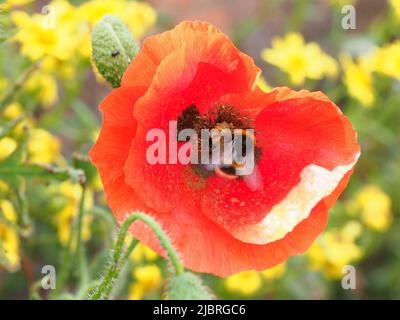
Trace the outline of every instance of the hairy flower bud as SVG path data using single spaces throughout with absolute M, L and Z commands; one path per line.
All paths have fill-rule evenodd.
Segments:
M 95 26 L 92 33 L 92 54 L 93 60 L 100 74 L 115 88 L 120 86 L 121 78 L 129 64 L 136 55 L 138 51 L 138 46 L 124 23 L 116 17 L 109 15 L 105 15 Z
M 166 295 L 168 300 L 210 300 L 215 299 L 209 288 L 204 285 L 199 277 L 194 274 L 190 272 L 184 272 L 183 274 L 173 277 L 169 282 Z

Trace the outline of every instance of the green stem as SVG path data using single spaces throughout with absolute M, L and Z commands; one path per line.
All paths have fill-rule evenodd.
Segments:
M 79 274 L 81 285 L 81 287 L 85 287 L 89 280 L 89 276 L 87 268 L 87 264 L 85 248 L 82 244 L 82 237 L 83 219 L 85 211 L 84 207 L 86 196 L 86 189 L 85 185 L 82 185 L 82 193 L 80 202 L 79 207 L 79 211 L 77 220 L 75 233 L 76 235 L 77 242 L 75 254 L 75 260 L 79 269 Z
M 90 296 L 90 300 L 108 299 L 109 296 L 112 290 L 114 281 L 117 279 L 120 272 L 124 265 L 120 259 L 121 248 L 118 250 L 116 245 L 113 258 L 110 264 L 102 281 Z M 138 239 L 133 239 L 129 247 L 133 249 L 138 243 Z M 126 252 L 129 253 L 128 249 Z
M 19 91 L 30 76 L 38 67 L 39 66 L 39 62 L 38 62 L 29 66 L 21 75 L 16 81 L 14 84 L 5 95 L 3 99 L 0 103 L 0 112 L 2 112 L 5 107 L 9 105 L 12 101 L 14 97 Z
M 24 116 L 20 116 L 10 121 L 0 128 L 0 139 L 8 135 L 24 118 Z
M 72 232 L 71 232 L 68 239 L 67 245 L 62 257 L 62 261 L 60 265 L 60 271 L 57 278 L 56 290 L 52 292 L 51 296 L 55 297 L 59 291 L 63 288 L 65 283 L 68 279 L 69 272 L 71 263 L 71 250 L 73 237 Z
M 115 286 L 113 285 L 108 287 L 105 293 L 105 298 L 108 299 L 112 299 L 112 295 L 113 297 L 118 291 L 120 289 L 118 285 L 120 283 L 120 279 L 122 279 L 126 278 L 126 268 L 125 268 L 133 250 L 135 249 L 139 242 L 138 240 L 134 238 L 131 241 L 123 256 L 118 263 L 118 267 L 116 271 L 117 271 L 115 275 L 115 281 L 111 282 L 116 284 Z
M 78 219 L 74 223 L 72 227 L 72 231 L 70 232 L 67 244 L 60 266 L 60 270 L 59 275 L 57 278 L 57 288 L 53 295 L 55 295 L 62 289 L 65 283 L 68 279 L 69 273 L 71 266 L 71 262 L 73 251 L 72 247 L 74 239 L 77 239 L 77 244 L 75 252 L 75 258 L 78 262 L 81 280 L 81 287 L 85 287 L 85 286 L 89 279 L 85 254 L 80 242 L 81 234 L 80 236 L 82 225 L 82 220 L 84 213 L 84 205 L 86 190 L 85 186 L 82 183 L 82 194 L 80 202 L 79 207 Z
M 80 289 L 77 294 L 76 297 L 78 300 L 82 300 L 87 299 L 88 295 L 97 287 L 98 287 L 100 283 L 99 280 L 95 280 L 85 285 L 87 286 L 80 288 Z
M 41 280 L 39 280 L 34 283 L 33 283 L 29 289 L 29 296 L 31 300 L 42 300 L 42 299 L 40 295 L 39 291 L 41 288 Z
M 62 181 L 70 179 L 73 183 L 81 183 L 81 184 L 85 182 L 85 176 L 83 170 L 67 167 L 69 168 L 64 168 L 56 167 L 48 165 L 36 164 L 19 164 L 21 165 L 4 166 L 0 166 L 0 175 L 15 175 L 29 177 L 29 176 L 54 177 Z
M 26 195 L 26 182 L 24 179 L 20 179 L 20 182 L 17 189 L 16 190 L 16 196 L 19 206 L 19 210 L 17 210 L 18 219 L 22 236 L 27 237 L 31 234 L 32 230 L 32 225 L 30 220 L 27 200 Z
M 81 197 L 79 205 L 79 209 L 75 231 L 77 239 L 76 251 L 74 252 L 76 253 L 77 261 L 79 261 L 81 254 L 82 248 L 81 250 L 82 244 L 82 230 L 83 220 L 84 210 L 84 206 L 86 195 L 86 188 L 83 184 L 82 186 L 82 190 Z
M 124 255 L 122 259 L 120 259 L 123 247 L 129 228 L 135 221 L 139 220 L 147 224 L 153 231 L 160 242 L 161 246 L 165 249 L 177 275 L 182 274 L 184 269 L 176 252 L 168 238 L 161 228 L 153 218 L 143 213 L 136 213 L 131 215 L 122 223 L 116 244 L 114 250 L 113 258 L 111 263 L 102 282 L 91 296 L 91 300 L 107 299 L 112 289 L 112 284 L 118 276 L 118 275 L 124 264 L 127 260 L 131 252 L 138 242 L 135 238 L 129 246 L 129 248 Z
M 73 82 L 69 83 L 65 90 L 65 97 L 56 108 L 51 109 L 49 113 L 44 113 L 38 120 L 38 127 L 44 127 L 48 129 L 58 129 L 60 122 L 65 114 L 66 110 L 74 103 L 74 101 L 79 94 L 83 83 L 86 78 L 85 77 L 86 74 L 80 71 L 77 76 Z

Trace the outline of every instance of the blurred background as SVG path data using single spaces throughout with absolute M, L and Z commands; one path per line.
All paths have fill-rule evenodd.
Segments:
M 229 36 L 242 51 L 252 56 L 264 73 L 258 84 L 265 92 L 276 86 L 288 86 L 296 89 L 321 90 L 329 96 L 351 120 L 358 133 L 362 154 L 348 187 L 331 211 L 328 228 L 304 255 L 292 257 L 285 263 L 263 272 L 248 271 L 223 279 L 204 274 L 203 278 L 219 299 L 400 299 L 400 74 L 400 0 L 327 0 L 311 1 L 223 0 L 217 1 L 169 0 L 137 1 L 119 0 L 75 1 L 60 0 L 50 1 L 6 0 L 0 3 L 0 299 L 85 298 L 93 280 L 99 277 L 112 249 L 116 226 L 105 202 L 99 177 L 87 158 L 87 152 L 96 139 L 101 123 L 98 104 L 112 89 L 94 69 L 91 62 L 90 32 L 97 21 L 107 12 L 123 19 L 139 43 L 147 36 L 170 29 L 184 19 L 203 20 L 213 23 Z M 113 293 L 115 299 L 161 299 L 168 273 L 166 262 L 148 248 L 139 245 L 134 251 Z M 42 269 L 43 265 L 53 265 L 57 271 L 57 290 L 41 290 Z M 356 290 L 342 289 L 343 267 L 349 264 L 356 267 Z M 88 179 L 84 198 L 81 185 L 81 169 Z M 349 20 L 354 8 L 355 21 Z

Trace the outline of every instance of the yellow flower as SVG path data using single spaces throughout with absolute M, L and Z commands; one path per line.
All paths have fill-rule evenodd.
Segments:
M 147 30 L 155 24 L 157 17 L 156 11 L 149 5 L 143 2 L 115 0 L 93 0 L 82 4 L 79 8 L 79 14 L 81 20 L 89 22 L 91 26 L 95 25 L 105 14 L 111 14 L 116 16 L 123 20 L 136 38 L 140 38 Z
M 225 279 L 225 285 L 228 291 L 237 292 L 243 295 L 250 295 L 256 293 L 260 289 L 262 285 L 262 281 L 258 272 L 253 270 L 249 271 L 245 271 L 231 276 Z
M 282 263 L 269 269 L 262 271 L 261 274 L 265 280 L 272 280 L 280 278 L 284 273 L 286 270 L 286 263 Z
M 91 53 L 90 30 L 104 15 L 109 14 L 119 17 L 127 25 L 129 30 L 132 32 L 134 37 L 138 38 L 142 37 L 147 30 L 155 24 L 157 17 L 156 11 L 149 5 L 143 2 L 115 0 L 93 0 L 85 3 L 78 7 L 78 11 L 77 15 L 79 20 L 84 24 L 81 27 L 82 40 L 80 46 L 80 50 L 83 56 L 90 57 Z M 101 83 L 103 79 L 96 71 L 94 67 L 96 78 Z
M 135 38 L 141 38 L 145 33 L 149 29 L 156 23 L 157 17 L 157 12 L 148 4 L 143 2 L 131 1 L 127 1 L 123 9 L 119 14 L 121 18 L 127 25 L 130 30 L 133 34 Z
M 16 118 L 21 115 L 22 115 L 22 109 L 21 105 L 17 102 L 13 102 L 5 108 L 3 112 L 3 115 L 6 119 L 11 120 Z
M 158 256 L 158 254 L 148 247 L 141 243 L 139 243 L 134 250 L 131 255 L 131 258 L 133 262 L 138 263 L 145 261 L 149 261 L 150 262 L 156 260 Z
M 57 83 L 53 76 L 47 73 L 40 72 L 36 72 L 30 76 L 26 83 L 26 88 L 31 91 L 38 94 L 38 99 L 44 107 L 48 107 L 54 104 L 57 100 L 58 96 Z
M 145 292 L 143 286 L 139 283 L 132 283 L 129 287 L 128 299 L 131 300 L 139 300 L 143 298 L 145 294 Z
M 372 63 L 374 71 L 381 73 L 387 76 L 395 78 L 400 80 L 400 39 L 390 44 L 388 44 L 381 48 L 377 48 L 372 54 Z
M 9 84 L 8 80 L 4 78 L 0 78 L 0 98 L 1 100 L 6 92 L 7 87 Z
M 0 196 L 2 196 L 6 193 L 8 193 L 10 189 L 7 183 L 2 180 L 0 180 Z
M 373 81 L 372 75 L 367 58 L 360 58 L 356 64 L 348 55 L 342 55 L 340 60 L 344 70 L 343 80 L 347 88 L 347 90 L 350 96 L 358 100 L 363 106 L 368 107 L 372 107 L 375 100 Z
M 14 229 L 0 221 L 0 256 L 5 256 L 7 263 L 7 267 L 12 271 L 16 271 L 20 265 L 19 246 L 19 238 L 17 233 Z M 17 215 L 11 202 L 5 199 L 0 199 L 0 210 L 5 219 L 12 223 L 17 223 Z
M 350 200 L 346 203 L 346 207 L 349 213 L 359 212 L 362 220 L 369 228 L 382 232 L 388 229 L 393 219 L 391 209 L 391 199 L 379 186 L 373 185 L 367 185 L 360 190 L 355 196 L 355 198 Z
M 41 70 L 49 76 L 57 75 L 64 79 L 73 79 L 76 73 L 75 68 L 74 70 L 74 65 L 69 62 L 62 61 L 53 57 L 48 56 L 42 60 L 41 66 Z M 56 85 L 55 79 L 54 81 L 54 85 Z
M 25 5 L 33 1 L 34 0 L 7 0 L 3 2 L 5 3 L 0 4 L 0 9 L 3 9 L 7 10 L 11 8 L 16 6 L 20 6 Z
M 38 163 L 51 163 L 55 162 L 60 155 L 60 150 L 61 148 L 60 141 L 46 130 L 40 128 L 32 129 L 28 143 L 28 156 L 31 162 Z
M 5 137 L 0 139 L 0 161 L 8 157 L 13 152 L 14 152 L 17 147 L 17 144 L 15 140 L 9 137 Z
M 347 5 L 353 5 L 358 1 L 356 0 L 328 0 L 329 4 L 334 5 L 332 6 L 337 6 L 341 7 Z
M 134 269 L 133 274 L 136 280 L 143 285 L 146 291 L 150 291 L 156 289 L 160 287 L 162 283 L 162 277 L 160 268 L 157 265 L 153 264 L 149 264 L 149 265 L 138 267 Z
M 94 178 L 92 184 L 92 188 L 93 186 L 94 191 L 102 191 L 104 189 L 103 186 L 100 176 L 97 172 Z
M 76 29 L 75 14 L 75 8 L 65 0 L 57 0 L 50 3 L 51 10 L 48 15 L 36 14 L 29 16 L 26 12 L 20 11 L 15 11 L 10 14 L 18 29 L 14 39 L 21 44 L 21 53 L 33 60 L 37 60 L 43 57 L 50 56 L 64 61 L 70 59 L 77 50 L 77 46 L 80 36 Z
M 116 15 L 123 10 L 124 1 L 118 0 L 92 0 L 82 4 L 78 9 L 78 13 L 80 20 L 89 22 L 91 26 L 94 26 L 103 16 L 107 14 Z
M 337 64 L 334 59 L 322 51 L 318 44 L 314 42 L 305 43 L 304 39 L 300 33 L 290 33 L 282 38 L 278 37 L 272 38 L 272 48 L 265 49 L 260 53 L 263 60 L 278 67 L 289 75 L 292 82 L 296 85 L 300 85 L 304 82 L 306 78 L 313 79 L 320 79 L 325 76 L 334 77 L 337 73 Z
M 394 11 L 395 14 L 400 21 L 400 0 L 389 0 L 391 7 Z
M 355 221 L 350 221 L 341 229 L 332 229 L 325 232 L 311 247 L 307 253 L 310 260 L 311 269 L 322 271 L 325 276 L 329 278 L 338 279 L 343 276 L 342 270 L 344 266 L 352 262 L 356 261 L 362 257 L 362 250 L 355 242 L 357 238 L 361 235 L 362 229 L 361 225 Z
M 154 264 L 144 265 L 146 266 L 136 267 L 132 272 L 134 279 L 135 277 L 135 282 L 130 285 L 128 299 L 135 300 L 143 298 L 145 294 L 160 288 L 162 284 L 162 276 L 160 268 Z
M 56 214 L 55 219 L 55 223 L 57 228 L 58 236 L 59 240 L 61 244 L 66 245 L 70 237 L 71 230 L 73 219 L 78 215 L 79 205 L 82 193 L 81 188 L 78 184 L 74 184 L 68 181 L 65 181 L 57 186 L 55 191 L 60 194 L 66 199 L 66 203 L 62 209 Z M 91 238 L 90 225 L 92 221 L 92 216 L 86 214 L 83 219 L 82 234 L 82 238 L 85 242 Z M 88 190 L 87 189 L 84 207 L 86 209 L 92 208 L 93 204 L 93 193 Z
M 272 88 L 270 87 L 263 76 L 260 76 L 258 79 L 257 84 L 262 91 L 267 92 L 271 91 Z

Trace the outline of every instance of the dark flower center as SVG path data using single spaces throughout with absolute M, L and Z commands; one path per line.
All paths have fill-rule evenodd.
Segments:
M 227 128 L 231 135 L 229 142 L 232 146 L 228 145 L 226 152 L 236 153 L 240 149 L 242 159 L 248 156 L 253 156 L 255 162 L 261 157 L 261 149 L 255 145 L 255 134 L 249 133 L 247 129 L 253 129 L 253 120 L 249 117 L 242 114 L 234 107 L 226 104 L 216 105 L 205 114 L 201 114 L 193 103 L 185 109 L 180 115 L 177 122 L 177 133 L 185 129 L 192 129 L 196 132 L 198 139 L 198 152 L 201 153 L 202 146 L 208 144 L 209 156 L 211 160 L 213 148 L 217 147 L 220 148 L 220 154 L 223 155 L 225 150 L 224 137 L 222 134 L 217 134 L 217 132 L 227 132 Z M 222 162 L 218 164 L 205 164 L 201 163 L 193 166 L 193 170 L 198 174 L 205 178 L 215 174 L 222 176 L 228 179 L 235 179 L 241 176 L 236 174 L 236 169 L 244 166 L 244 163 L 232 161 L 228 163 Z M 202 129 L 212 130 L 213 134 L 209 137 L 202 136 Z M 250 144 L 253 146 L 253 154 L 250 155 L 246 147 Z M 234 145 L 241 142 L 241 146 Z M 234 154 L 231 158 L 235 159 Z

